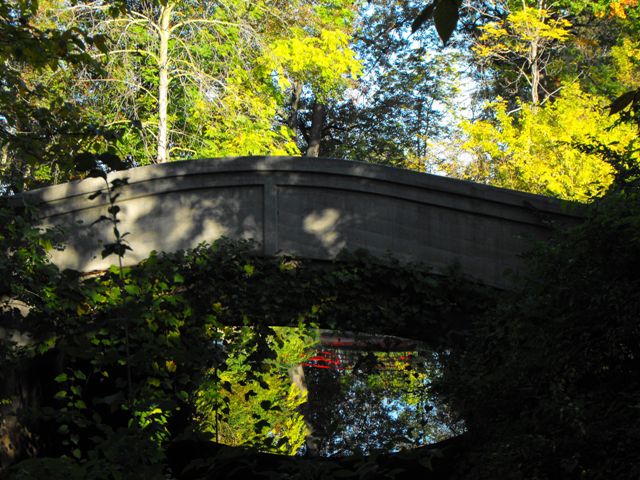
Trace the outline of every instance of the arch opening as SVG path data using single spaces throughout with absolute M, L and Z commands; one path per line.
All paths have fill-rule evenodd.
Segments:
M 220 351 L 227 369 L 221 373 L 217 382 L 203 384 L 199 393 L 198 411 L 201 423 L 217 442 L 231 446 L 253 446 L 262 451 L 298 456 L 343 457 L 355 455 L 390 454 L 441 442 L 464 432 L 464 422 L 455 419 L 447 407 L 431 388 L 443 373 L 438 351 L 424 343 L 398 337 L 300 327 L 272 327 L 267 343 L 273 352 L 257 364 L 251 364 L 245 351 L 241 351 L 231 342 L 222 342 Z M 239 374 L 246 367 L 259 371 L 255 376 Z M 226 382 L 226 394 L 221 395 L 220 386 Z M 246 419 L 252 419 L 256 429 L 246 423 Z

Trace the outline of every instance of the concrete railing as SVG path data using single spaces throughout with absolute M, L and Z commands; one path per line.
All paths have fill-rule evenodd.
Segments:
M 452 179 L 357 162 L 293 157 L 248 157 L 188 161 L 137 168 L 109 175 L 109 179 L 126 178 L 129 184 L 121 190 L 117 203 L 120 208 L 121 232 L 130 231 L 128 239 L 133 250 L 124 257 L 127 264 L 136 264 L 153 250 L 169 252 L 196 246 L 203 241 L 211 242 L 222 236 L 256 240 L 265 256 L 284 253 L 312 259 L 331 259 L 343 249 L 365 248 L 375 255 L 390 252 L 401 260 L 422 261 L 438 271 L 457 261 L 467 276 L 489 285 L 508 289 L 514 280 L 508 273 L 522 272 L 521 254 L 530 248 L 532 240 L 544 239 L 552 231 L 548 225 L 572 223 L 580 220 L 579 210 L 566 203 L 543 197 Z M 103 244 L 114 240 L 108 222 L 92 223 L 106 212 L 108 205 L 105 194 L 90 201 L 90 194 L 105 188 L 104 180 L 93 178 L 26 192 L 17 199 L 39 205 L 43 225 L 62 225 L 68 230 L 68 247 L 53 254 L 53 261 L 61 267 L 89 271 L 106 269 L 116 257 L 100 258 Z

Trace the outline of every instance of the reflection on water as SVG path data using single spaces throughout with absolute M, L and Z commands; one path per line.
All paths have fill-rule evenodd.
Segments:
M 219 442 L 231 445 L 252 445 L 264 450 L 290 455 L 301 454 L 325 456 L 380 453 L 397 451 L 440 441 L 462 432 L 463 426 L 452 421 L 445 406 L 440 404 L 431 390 L 431 383 L 440 372 L 437 354 L 410 340 L 389 337 L 311 330 L 307 328 L 273 328 L 266 336 L 249 329 L 241 329 L 226 336 L 223 362 L 200 391 L 198 407 L 201 423 Z

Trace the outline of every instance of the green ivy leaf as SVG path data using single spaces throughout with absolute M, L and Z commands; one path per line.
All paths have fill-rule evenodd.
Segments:
M 133 296 L 139 295 L 141 292 L 140 286 L 130 284 L 129 285 L 125 285 L 124 290 L 129 294 Z
M 254 274 L 255 268 L 253 265 L 249 264 L 245 264 L 243 267 L 243 269 L 245 273 L 248 277 L 250 277 Z
M 59 399 L 59 400 L 63 399 L 67 397 L 67 391 L 63 390 L 59 390 L 54 396 L 55 399 Z

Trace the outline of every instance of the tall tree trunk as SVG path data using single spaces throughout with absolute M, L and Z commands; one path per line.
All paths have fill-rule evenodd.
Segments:
M 300 82 L 292 81 L 291 108 L 290 114 L 288 119 L 287 124 L 296 136 L 297 135 L 298 125 L 298 114 L 301 94 L 302 92 L 302 83 Z
M 320 152 L 320 146 L 325 115 L 325 106 L 317 101 L 315 101 L 313 105 L 312 116 L 312 122 L 307 151 L 306 154 L 307 157 L 318 157 Z
M 529 50 L 529 62 L 531 70 L 531 98 L 534 110 L 539 104 L 539 92 L 541 77 L 541 73 L 539 53 L 540 32 L 538 26 L 536 26 L 534 31 L 530 32 L 531 37 L 532 37 Z M 544 0 L 538 0 L 538 4 L 537 7 L 540 15 L 544 6 Z
M 538 45 L 536 40 L 531 42 L 530 53 L 531 77 L 531 97 L 534 108 L 539 104 L 539 97 L 540 75 L 540 68 L 538 54 Z
M 170 25 L 171 11 L 173 8 L 173 3 L 167 3 L 161 10 L 159 26 L 159 77 L 158 100 L 158 127 L 157 154 L 156 163 L 163 163 L 169 161 L 168 144 L 168 124 L 167 120 L 168 100 L 168 90 L 169 84 L 168 71 L 169 67 L 168 48 L 170 33 Z

